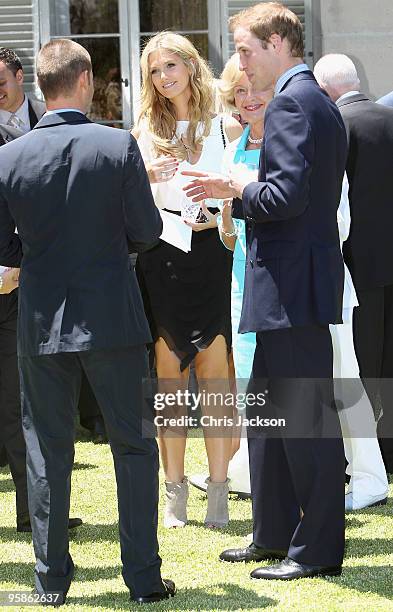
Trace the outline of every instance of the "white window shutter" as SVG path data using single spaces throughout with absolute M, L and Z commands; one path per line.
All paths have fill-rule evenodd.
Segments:
M 21 60 L 23 65 L 25 77 L 25 87 L 27 91 L 34 91 L 34 62 L 36 50 L 36 42 L 38 33 L 35 24 L 35 12 L 36 8 L 34 0 L 0 0 L 0 46 L 11 48 L 17 53 Z
M 295 13 L 299 18 L 303 26 L 305 43 L 305 51 L 306 59 L 309 60 L 312 55 L 311 41 L 312 39 L 311 24 L 311 20 L 307 18 L 306 12 L 310 6 L 310 0 L 281 0 L 283 4 Z M 226 7 L 226 11 L 228 18 L 234 15 L 242 10 L 260 3 L 262 1 L 269 1 L 267 0 L 224 0 Z M 227 44 L 223 44 L 223 60 L 224 64 L 230 56 L 235 52 L 232 33 L 227 33 Z

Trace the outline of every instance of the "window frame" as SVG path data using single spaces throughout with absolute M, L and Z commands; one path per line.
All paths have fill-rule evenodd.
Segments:
M 118 0 L 119 14 L 119 32 L 111 35 L 119 37 L 120 45 L 120 59 L 122 87 L 123 128 L 130 129 L 138 117 L 140 106 L 140 81 L 141 77 L 140 64 L 141 45 L 140 40 L 143 35 L 156 33 L 145 33 L 140 31 L 140 21 L 139 0 Z M 214 0 L 206 0 L 208 26 L 206 30 L 191 30 L 177 31 L 181 34 L 196 33 L 207 34 L 208 42 L 209 62 L 217 77 L 221 71 L 223 64 L 223 32 L 226 26 L 225 13 L 223 9 L 225 2 Z M 37 50 L 52 39 L 60 38 L 60 36 L 52 36 L 50 29 L 50 0 L 36 0 L 37 27 L 38 33 L 36 46 Z M 76 40 L 86 38 L 105 38 L 111 33 L 99 33 L 98 34 L 72 35 L 63 37 Z

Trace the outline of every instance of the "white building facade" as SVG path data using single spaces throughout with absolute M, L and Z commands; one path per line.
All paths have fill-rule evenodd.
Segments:
M 249 0 L 0 0 L 0 45 L 14 48 L 21 58 L 24 65 L 27 88 L 35 92 L 34 57 L 41 46 L 52 38 L 65 37 L 75 40 L 87 48 L 92 56 L 96 91 L 91 114 L 93 119 L 119 127 L 130 128 L 137 113 L 140 87 L 140 52 L 146 39 L 158 31 L 168 29 L 187 35 L 209 61 L 217 77 L 226 60 L 233 51 L 233 42 L 227 28 L 228 17 L 257 2 Z M 393 3 L 389 0 L 318 0 L 283 0 L 285 4 L 298 15 L 304 27 L 305 59 L 311 68 L 322 53 L 337 51 L 346 53 L 351 56 L 358 68 L 364 90 L 377 97 L 393 89 Z M 391 83 L 384 81 L 392 74 Z

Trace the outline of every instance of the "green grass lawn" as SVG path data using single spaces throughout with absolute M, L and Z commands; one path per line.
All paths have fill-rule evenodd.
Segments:
M 384 507 L 354 513 L 347 515 L 347 544 L 344 569 L 341 578 L 307 579 L 289 583 L 279 582 L 251 581 L 248 573 L 259 564 L 226 564 L 218 561 L 218 554 L 224 548 L 244 545 L 246 536 L 251 530 L 251 503 L 233 498 L 230 502 L 231 524 L 224 530 L 214 532 L 203 527 L 207 499 L 202 493 L 191 487 L 189 506 L 189 526 L 180 530 L 165 530 L 160 526 L 159 537 L 161 554 L 163 561 L 162 575 L 176 580 L 178 596 L 161 604 L 144 608 L 151 610 L 199 611 L 212 610 L 313 610 L 362 611 L 393 610 L 393 524 L 392 501 Z M 122 580 L 119 553 L 115 483 L 111 454 L 108 446 L 97 446 L 87 441 L 79 441 L 76 446 L 76 456 L 71 504 L 71 516 L 81 516 L 85 525 L 71 534 L 71 551 L 76 567 L 75 578 L 68 595 L 67 609 L 80 611 L 93 610 L 117 610 L 142 609 L 130 605 L 127 590 Z M 33 553 L 30 534 L 16 534 L 15 525 L 13 484 L 8 471 L 1 469 L 0 477 L 0 590 L 31 590 L 33 582 Z M 202 439 L 190 439 L 187 454 L 187 474 L 204 471 L 206 462 Z M 161 499 L 160 516 L 161 521 L 163 499 Z M 29 606 L 17 610 L 32 610 Z

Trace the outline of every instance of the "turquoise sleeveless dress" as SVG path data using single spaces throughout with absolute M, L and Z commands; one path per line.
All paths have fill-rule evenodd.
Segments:
M 243 220 L 235 219 L 233 221 L 238 231 L 233 258 L 231 299 L 232 334 L 233 353 L 236 377 L 238 379 L 250 379 L 256 343 L 256 338 L 255 333 L 251 333 L 239 334 L 238 331 L 242 306 L 244 286 L 246 255 L 246 242 L 245 223 Z M 260 149 L 245 151 L 250 128 L 247 126 L 242 135 L 237 146 L 232 163 L 236 167 L 236 175 L 241 170 L 241 166 L 244 166 L 244 170 L 249 172 L 254 168 L 256 172 L 259 164 Z

